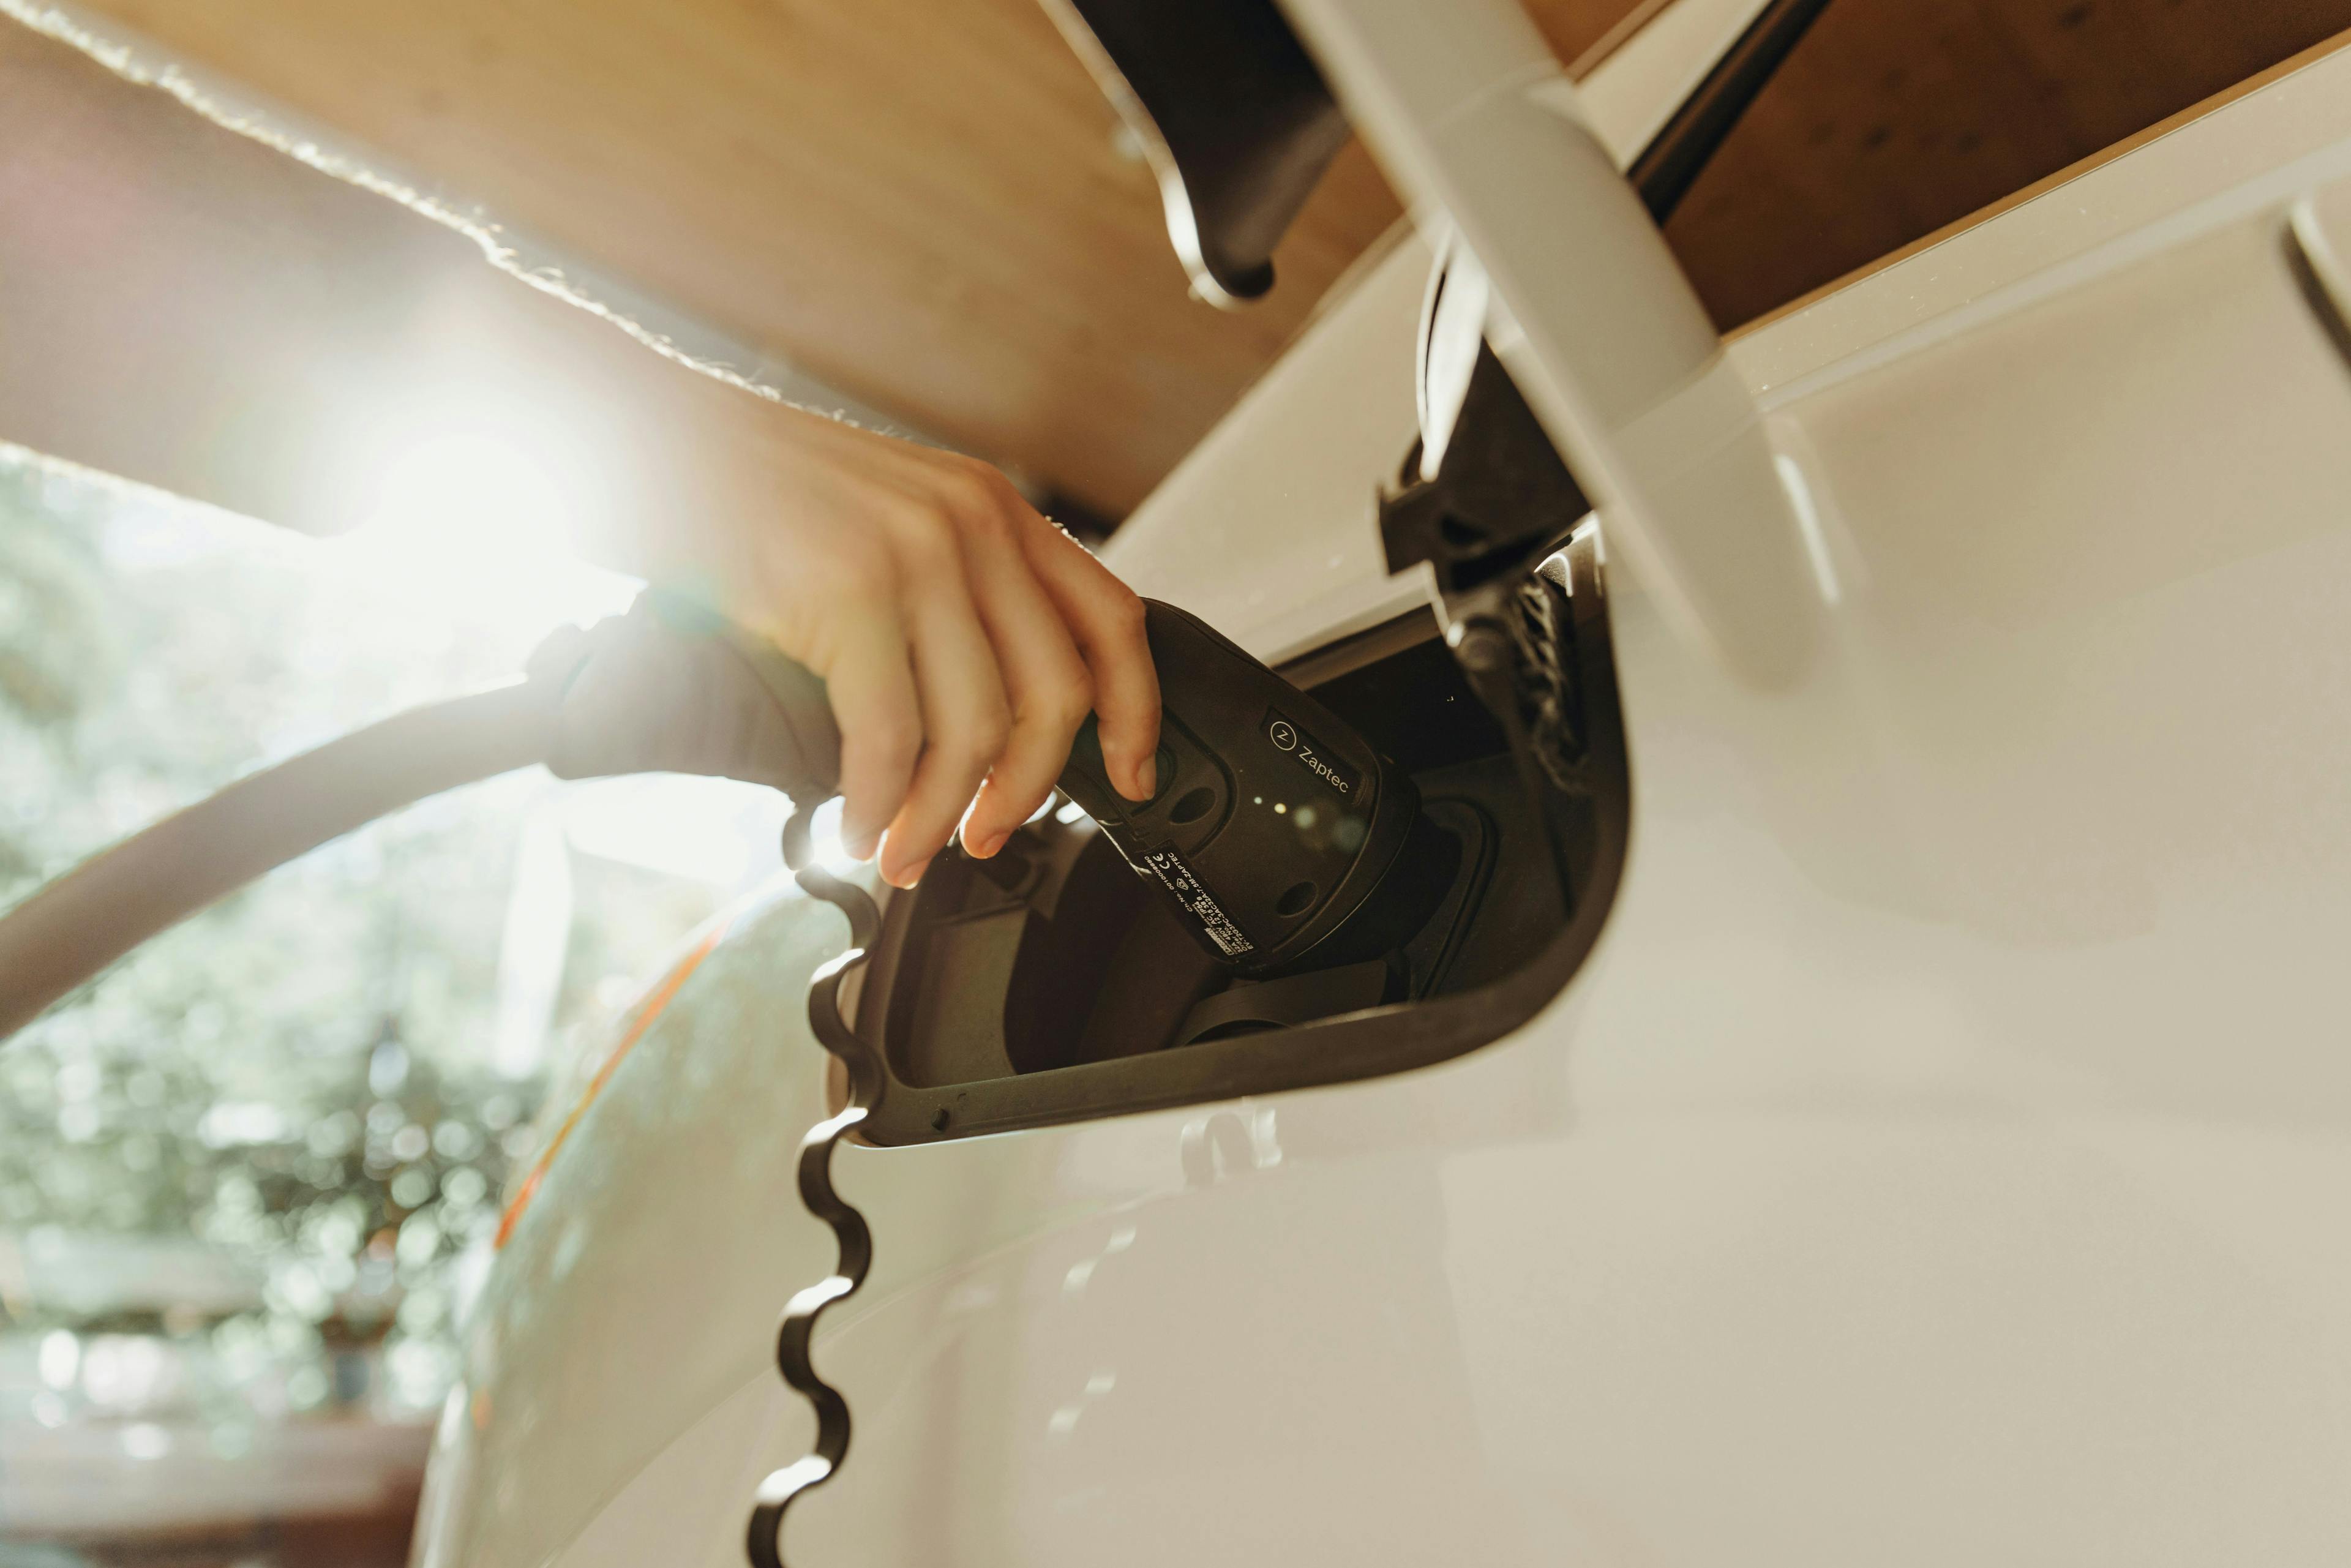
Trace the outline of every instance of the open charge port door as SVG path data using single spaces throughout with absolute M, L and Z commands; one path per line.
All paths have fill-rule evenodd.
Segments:
M 1519 618 L 1511 667 L 1474 683 L 1428 612 L 1417 612 L 1295 661 L 1283 671 L 1412 777 L 1427 822 L 1446 840 L 1449 883 L 1417 932 L 1380 956 L 1256 977 L 1238 977 L 1184 927 L 1159 887 L 1136 872 L 1083 811 L 1061 797 L 987 862 L 942 856 L 915 892 L 893 896 L 857 1001 L 857 1032 L 881 1048 L 886 1078 L 865 1128 L 875 1143 L 917 1142 L 1370 1076 L 1450 1057 L 1503 1033 L 1553 995 L 1588 946 L 1614 886 L 1625 825 L 1624 763 L 1596 555 L 1588 529 L 1518 590 L 1535 612 Z M 1198 757 L 1162 780 L 1161 798 L 1211 797 L 1224 781 L 1186 772 L 1215 766 Z M 1314 812 L 1314 792 L 1302 788 L 1284 810 Z

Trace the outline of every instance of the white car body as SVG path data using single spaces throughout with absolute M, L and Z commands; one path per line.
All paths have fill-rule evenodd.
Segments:
M 1728 357 L 1762 412 L 1796 518 L 1819 646 L 1802 676 L 1775 687 L 1739 679 L 1661 610 L 1635 558 L 1612 557 L 1606 590 L 1633 787 L 1631 848 L 1599 946 L 1548 1008 L 1506 1037 L 1444 1065 L 1379 1080 L 921 1146 L 841 1148 L 835 1173 L 875 1234 L 873 1275 L 823 1321 L 815 1357 L 856 1423 L 845 1465 L 790 1516 L 789 1557 L 807 1564 L 1552 1563 L 2337 1563 L 2351 1560 L 2351 370 L 2325 324 L 2330 254 L 2351 256 L 2351 51 L 2304 64 L 1734 339 Z M 826 1067 L 798 1006 L 809 974 L 845 946 L 841 915 L 797 894 L 745 915 L 580 1118 L 493 1271 L 438 1439 L 415 1554 L 426 1565 L 735 1564 L 759 1478 L 808 1450 L 813 1422 L 771 1359 L 781 1303 L 833 1268 L 833 1239 L 793 1193 L 799 1135 L 827 1112 Z M 1364 274 L 1119 534 L 1111 559 L 1130 580 L 1280 661 L 1430 600 L 1425 575 L 1386 573 L 1371 506 L 1414 434 L 1413 346 L 1428 255 L 1406 243 Z M 1584 92 L 1605 141 L 1637 145 L 1748 8 L 1687 1 L 1665 16 L 1694 41 L 1628 48 Z

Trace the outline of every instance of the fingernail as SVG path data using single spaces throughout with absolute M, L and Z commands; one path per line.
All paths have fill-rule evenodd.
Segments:
M 931 859 L 927 858 L 910 866 L 899 868 L 896 872 L 886 871 L 883 873 L 884 880 L 901 890 L 910 890 L 915 886 L 931 862 Z
M 1139 788 L 1130 798 L 1138 800 L 1149 800 L 1156 793 L 1157 782 L 1156 753 L 1146 756 L 1134 771 Z
M 861 862 L 872 861 L 880 845 L 882 828 L 853 828 L 845 821 L 841 830 L 840 837 L 843 850 L 852 859 Z
M 986 859 L 991 857 L 998 852 L 1008 838 L 1008 832 L 1002 831 L 995 831 L 986 834 L 976 841 L 967 837 L 964 845 L 967 853 L 977 859 Z

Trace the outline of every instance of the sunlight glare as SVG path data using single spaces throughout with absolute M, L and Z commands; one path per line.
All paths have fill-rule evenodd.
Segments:
M 841 827 L 844 801 L 836 796 L 820 805 L 810 821 L 810 844 L 818 862 L 826 869 L 837 875 L 846 877 L 855 873 L 865 863 L 849 853 L 841 838 Z
M 623 612 L 640 585 L 624 575 L 587 565 L 576 556 L 576 522 L 595 502 L 589 487 L 599 466 L 573 433 L 545 405 L 522 397 L 485 394 L 414 401 L 376 427 L 370 445 L 384 453 L 369 476 L 361 525 L 327 545 L 327 553 L 389 595 L 474 617 L 532 629 Z
M 723 888 L 740 889 L 773 874 L 780 867 L 779 839 L 789 805 L 782 795 L 766 787 L 723 779 L 663 774 L 592 780 L 573 787 L 562 808 L 565 836 L 573 848 L 583 852 Z

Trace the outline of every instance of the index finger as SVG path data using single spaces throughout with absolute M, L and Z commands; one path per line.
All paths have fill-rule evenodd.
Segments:
M 1081 544 L 1057 526 L 1040 517 L 1036 527 L 1024 532 L 1024 549 L 1038 580 L 1060 612 L 1092 676 L 1095 710 L 1103 758 L 1113 784 L 1128 800 L 1145 800 L 1155 793 L 1161 708 L 1160 690 L 1146 636 L 1143 601 Z
M 896 615 L 878 610 L 860 615 L 839 633 L 832 657 L 817 672 L 826 680 L 830 701 L 841 737 L 840 787 L 843 800 L 841 836 L 845 849 L 855 860 L 872 859 L 883 829 L 897 816 L 908 794 L 924 738 L 923 718 L 905 637 Z

